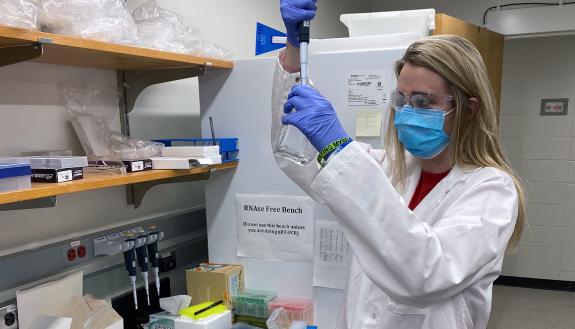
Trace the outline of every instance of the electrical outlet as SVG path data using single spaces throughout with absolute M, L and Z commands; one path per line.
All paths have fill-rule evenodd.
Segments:
M 16 305 L 10 305 L 0 308 L 0 329 L 16 329 L 18 328 L 18 324 L 17 309 Z
M 92 240 L 75 240 L 65 244 L 60 247 L 61 253 L 61 260 L 63 267 L 75 266 L 86 262 L 93 258 L 93 253 Z

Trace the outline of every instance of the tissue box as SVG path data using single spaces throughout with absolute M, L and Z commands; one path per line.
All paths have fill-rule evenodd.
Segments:
M 230 311 L 228 311 L 199 320 L 195 320 L 182 316 L 175 316 L 167 312 L 163 312 L 150 315 L 150 321 L 148 327 L 150 329 L 230 329 L 232 325 L 232 316 Z
M 214 301 L 223 300 L 228 309 L 233 309 L 232 297 L 244 290 L 243 265 L 210 264 L 204 262 L 197 267 L 186 271 L 187 291 L 188 295 L 192 297 L 192 303 L 197 304 L 208 301 Z

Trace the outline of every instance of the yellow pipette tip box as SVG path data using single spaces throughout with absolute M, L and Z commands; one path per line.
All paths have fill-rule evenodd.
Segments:
M 223 313 L 228 310 L 224 304 L 222 300 L 214 302 L 211 301 L 205 302 L 180 310 L 180 315 L 190 318 L 194 320 L 199 320 L 214 315 Z

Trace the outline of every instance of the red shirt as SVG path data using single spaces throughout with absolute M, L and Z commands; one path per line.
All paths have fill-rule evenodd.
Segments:
M 433 188 L 444 178 L 448 175 L 450 171 L 440 173 L 435 174 L 422 171 L 421 176 L 415 191 L 409 204 L 409 209 L 411 210 L 415 209 L 418 205 Z

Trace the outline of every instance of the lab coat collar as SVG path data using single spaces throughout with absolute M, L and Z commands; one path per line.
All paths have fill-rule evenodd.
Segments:
M 446 177 L 438 183 L 420 203 L 414 210 L 414 213 L 419 214 L 427 214 L 430 212 L 444 199 L 445 195 L 457 185 L 464 183 L 469 174 L 479 169 L 480 168 L 464 167 L 455 165 Z M 406 169 L 408 177 L 403 194 L 404 200 L 408 203 L 412 198 L 420 179 L 422 170 L 421 165 L 421 160 L 410 155 L 407 155 L 406 160 Z

